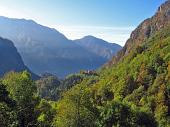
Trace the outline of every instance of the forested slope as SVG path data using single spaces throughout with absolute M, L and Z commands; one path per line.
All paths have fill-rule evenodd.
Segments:
M 146 34 L 144 28 L 147 28 L 147 25 L 140 25 L 132 34 L 130 40 L 128 40 L 124 48 L 118 54 L 117 58 L 115 58 L 102 69 L 98 72 L 99 76 L 96 77 L 86 78 L 79 84 L 75 86 L 64 94 L 64 96 L 62 100 L 58 102 L 58 115 L 56 115 L 55 124 L 63 127 L 68 126 L 91 126 L 110 127 L 115 126 L 128 127 L 145 126 L 149 127 L 160 126 L 166 127 L 170 126 L 170 56 L 170 12 L 170 1 L 168 1 L 161 6 L 155 16 L 154 16 L 146 21 L 149 22 L 149 28 L 152 27 L 152 32 Z M 146 24 L 145 20 L 142 24 Z
M 170 126 L 170 113 L 169 115 L 170 107 L 170 26 L 158 32 L 147 40 L 143 44 L 132 51 L 118 64 L 108 68 L 109 69 L 104 69 L 99 72 L 100 76 L 95 77 L 87 78 L 81 83 L 75 86 L 64 94 L 64 96 L 62 100 L 58 102 L 58 113 L 56 116 L 56 124 L 63 127 L 68 126 L 99 126 L 103 127 L 122 126 L 120 127 L 128 126 L 132 127 L 141 126 L 146 126 L 150 127 L 157 126 Z M 62 121 L 68 121 L 68 123 Z

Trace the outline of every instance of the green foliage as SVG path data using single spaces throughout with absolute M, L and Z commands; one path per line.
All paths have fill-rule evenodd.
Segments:
M 35 95 L 36 91 L 36 88 L 34 83 L 31 79 L 31 75 L 28 72 L 24 71 L 26 72 L 17 73 L 13 72 L 6 74 L 2 81 L 5 85 L 7 89 L 9 92 L 9 96 L 16 102 L 16 106 L 15 111 L 17 115 L 19 121 L 19 125 L 23 127 L 28 126 L 32 126 L 36 125 L 37 112 L 36 114 L 35 109 L 35 108 L 38 103 L 39 103 L 38 99 Z
M 52 100 L 56 100 L 60 98 L 60 91 L 61 91 L 59 87 L 61 85 L 61 81 L 56 77 L 52 75 L 48 76 L 44 76 L 40 79 L 36 81 L 37 91 L 38 95 L 42 98 L 49 100 L 49 99 Z
M 142 111 L 142 110 L 135 107 L 131 108 L 128 104 L 129 103 L 124 103 L 116 101 L 113 101 L 100 109 L 101 113 L 100 112 L 100 116 L 97 122 L 97 126 L 102 127 L 114 127 L 112 126 L 121 127 L 136 127 L 140 126 L 149 127 L 156 127 L 156 123 L 152 115 L 146 112 Z
M 52 105 L 54 105 L 53 102 L 49 102 L 43 99 L 42 99 L 38 107 L 39 108 L 37 108 L 40 113 L 39 117 L 38 118 L 38 125 L 41 127 L 51 127 L 54 117 L 56 113 L 55 106 Z
M 52 75 L 43 76 L 43 77 L 36 81 L 37 91 L 38 95 L 42 98 L 48 100 L 56 101 L 57 100 L 61 99 L 62 95 L 63 92 L 66 91 L 71 88 L 75 85 L 79 83 L 84 79 L 82 78 L 88 77 L 91 75 L 86 76 L 85 74 L 72 74 L 68 76 L 63 80 L 59 79 L 56 76 Z
M 6 89 L 5 84 L 4 86 L 1 82 L 0 84 L 0 125 L 4 127 L 8 127 L 8 126 L 12 127 L 16 127 L 18 124 L 17 115 L 15 111 L 15 104 L 14 100 L 12 100 L 9 96 L 9 94 L 7 90 Z
M 16 110 L 12 110 L 14 109 L 8 106 L 8 105 L 4 103 L 0 103 L 0 125 L 3 127 L 17 127 L 18 126 L 18 122 L 19 122 L 17 119 L 17 115 L 15 111 Z
M 32 102 L 32 98 L 34 94 L 36 91 L 36 86 L 34 85 L 30 75 L 28 72 L 24 72 L 20 73 L 11 72 L 11 73 L 6 74 L 3 80 L 3 83 L 6 85 L 7 89 L 9 92 L 10 97 L 14 99 L 16 102 L 17 100 L 18 105 L 24 106 L 25 104 L 30 103 L 31 100 Z
M 67 76 L 62 82 L 62 83 L 61 87 L 66 90 L 70 89 L 70 88 L 79 83 L 83 80 L 84 76 L 83 74 L 74 74 Z
M 108 104 L 104 107 L 100 109 L 100 116 L 97 122 L 97 126 L 101 127 L 105 127 L 120 126 L 124 126 L 129 127 L 133 125 L 133 117 L 129 107 L 128 106 L 123 104 L 119 102 L 113 102 L 110 104 Z
M 57 109 L 57 113 L 54 124 L 57 126 L 64 127 L 93 127 L 94 125 L 96 115 L 95 114 L 95 107 L 94 109 L 90 100 L 91 95 L 90 94 L 88 89 L 85 85 L 78 85 L 74 87 L 70 90 L 64 94 L 64 98 L 60 101 L 58 102 Z

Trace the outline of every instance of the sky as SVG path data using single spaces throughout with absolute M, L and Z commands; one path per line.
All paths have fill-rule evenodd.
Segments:
M 0 15 L 12 18 L 20 18 L 31 19 L 35 21 L 40 24 L 54 28 L 55 28 L 60 32 L 64 34 L 67 38 L 72 39 L 78 39 L 84 36 L 88 35 L 92 35 L 105 40 L 112 43 L 117 43 L 123 46 L 128 38 L 130 37 L 130 33 L 145 19 L 151 17 L 156 11 L 160 5 L 167 0 L 0 0 Z

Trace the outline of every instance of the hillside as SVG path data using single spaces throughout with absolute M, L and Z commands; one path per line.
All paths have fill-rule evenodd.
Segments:
M 59 113 L 55 118 L 55 124 L 61 126 L 77 126 L 82 125 L 86 126 L 109 127 L 116 126 L 125 127 L 123 126 L 130 127 L 142 126 L 149 127 L 169 127 L 170 125 L 170 12 L 170 1 L 168 0 L 167 2 L 160 6 L 157 13 L 151 18 L 146 20 L 137 27 L 132 33 L 130 38 L 126 44 L 116 57 L 103 68 L 98 72 L 98 76 L 94 76 L 86 78 L 80 83 L 73 87 L 65 93 L 63 99 L 59 101 L 57 109 Z M 152 30 L 145 32 L 149 25 Z M 63 119 L 69 122 L 62 122 Z M 77 119 L 72 118 L 76 117 Z M 146 22 L 148 23 L 146 26 Z
M 57 109 L 58 113 L 55 117 L 55 124 L 63 127 L 68 126 L 78 126 L 82 124 L 82 122 L 77 125 L 77 122 L 83 120 L 83 124 L 87 126 L 110 127 L 118 125 L 122 127 L 126 126 L 133 127 L 139 126 L 140 127 L 144 126 L 149 127 L 159 127 L 157 126 L 169 127 L 170 123 L 170 116 L 169 112 L 170 108 L 170 68 L 170 27 L 169 27 L 157 32 L 151 37 L 142 45 L 132 51 L 125 57 L 123 61 L 118 64 L 108 68 L 109 69 L 104 69 L 99 72 L 99 76 L 94 76 L 86 78 L 80 83 L 76 85 L 66 92 L 62 100 L 58 101 L 57 105 Z M 63 119 L 70 122 L 69 123 L 63 122 L 62 123 Z M 78 117 L 76 120 L 72 117 Z M 76 112 L 80 112 L 79 116 Z
M 79 45 L 85 48 L 89 51 L 106 59 L 111 59 L 113 56 L 114 55 L 121 49 L 121 46 L 117 44 L 113 43 L 109 43 L 103 40 L 89 35 L 90 36 L 86 36 L 80 39 L 74 40 L 74 42 L 75 42 Z
M 18 72 L 26 70 L 29 72 L 30 72 L 28 68 L 24 65 L 24 62 L 23 62 L 21 57 L 14 45 L 10 40 L 4 39 L 0 37 L 0 60 L 1 58 L 0 67 L 0 75 L 1 77 L 6 73 L 10 71 L 14 71 Z M 37 78 L 39 76 L 36 76 L 36 75 L 32 73 L 33 78 Z
M 71 73 L 79 72 L 81 70 L 91 70 L 96 69 L 104 64 L 107 60 L 105 57 L 101 57 L 100 54 L 91 52 L 85 48 L 69 40 L 62 34 L 57 31 L 57 30 L 43 26 L 31 20 L 19 19 L 12 19 L 4 17 L 0 17 L 0 35 L 13 41 L 18 50 L 22 57 L 24 62 L 31 70 L 37 74 L 50 73 L 54 74 L 60 77 L 63 77 Z M 114 53 L 117 51 L 116 49 Z

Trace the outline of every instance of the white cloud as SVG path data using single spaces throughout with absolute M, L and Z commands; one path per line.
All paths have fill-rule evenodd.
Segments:
M 128 38 L 130 37 L 130 34 L 134 28 L 135 27 L 111 27 L 95 26 L 72 26 L 58 25 L 54 25 L 51 27 L 54 27 L 66 36 L 67 38 L 72 39 L 78 39 L 83 37 L 87 35 L 92 35 L 96 37 L 101 38 L 109 42 L 113 43 L 117 43 L 123 46 Z

